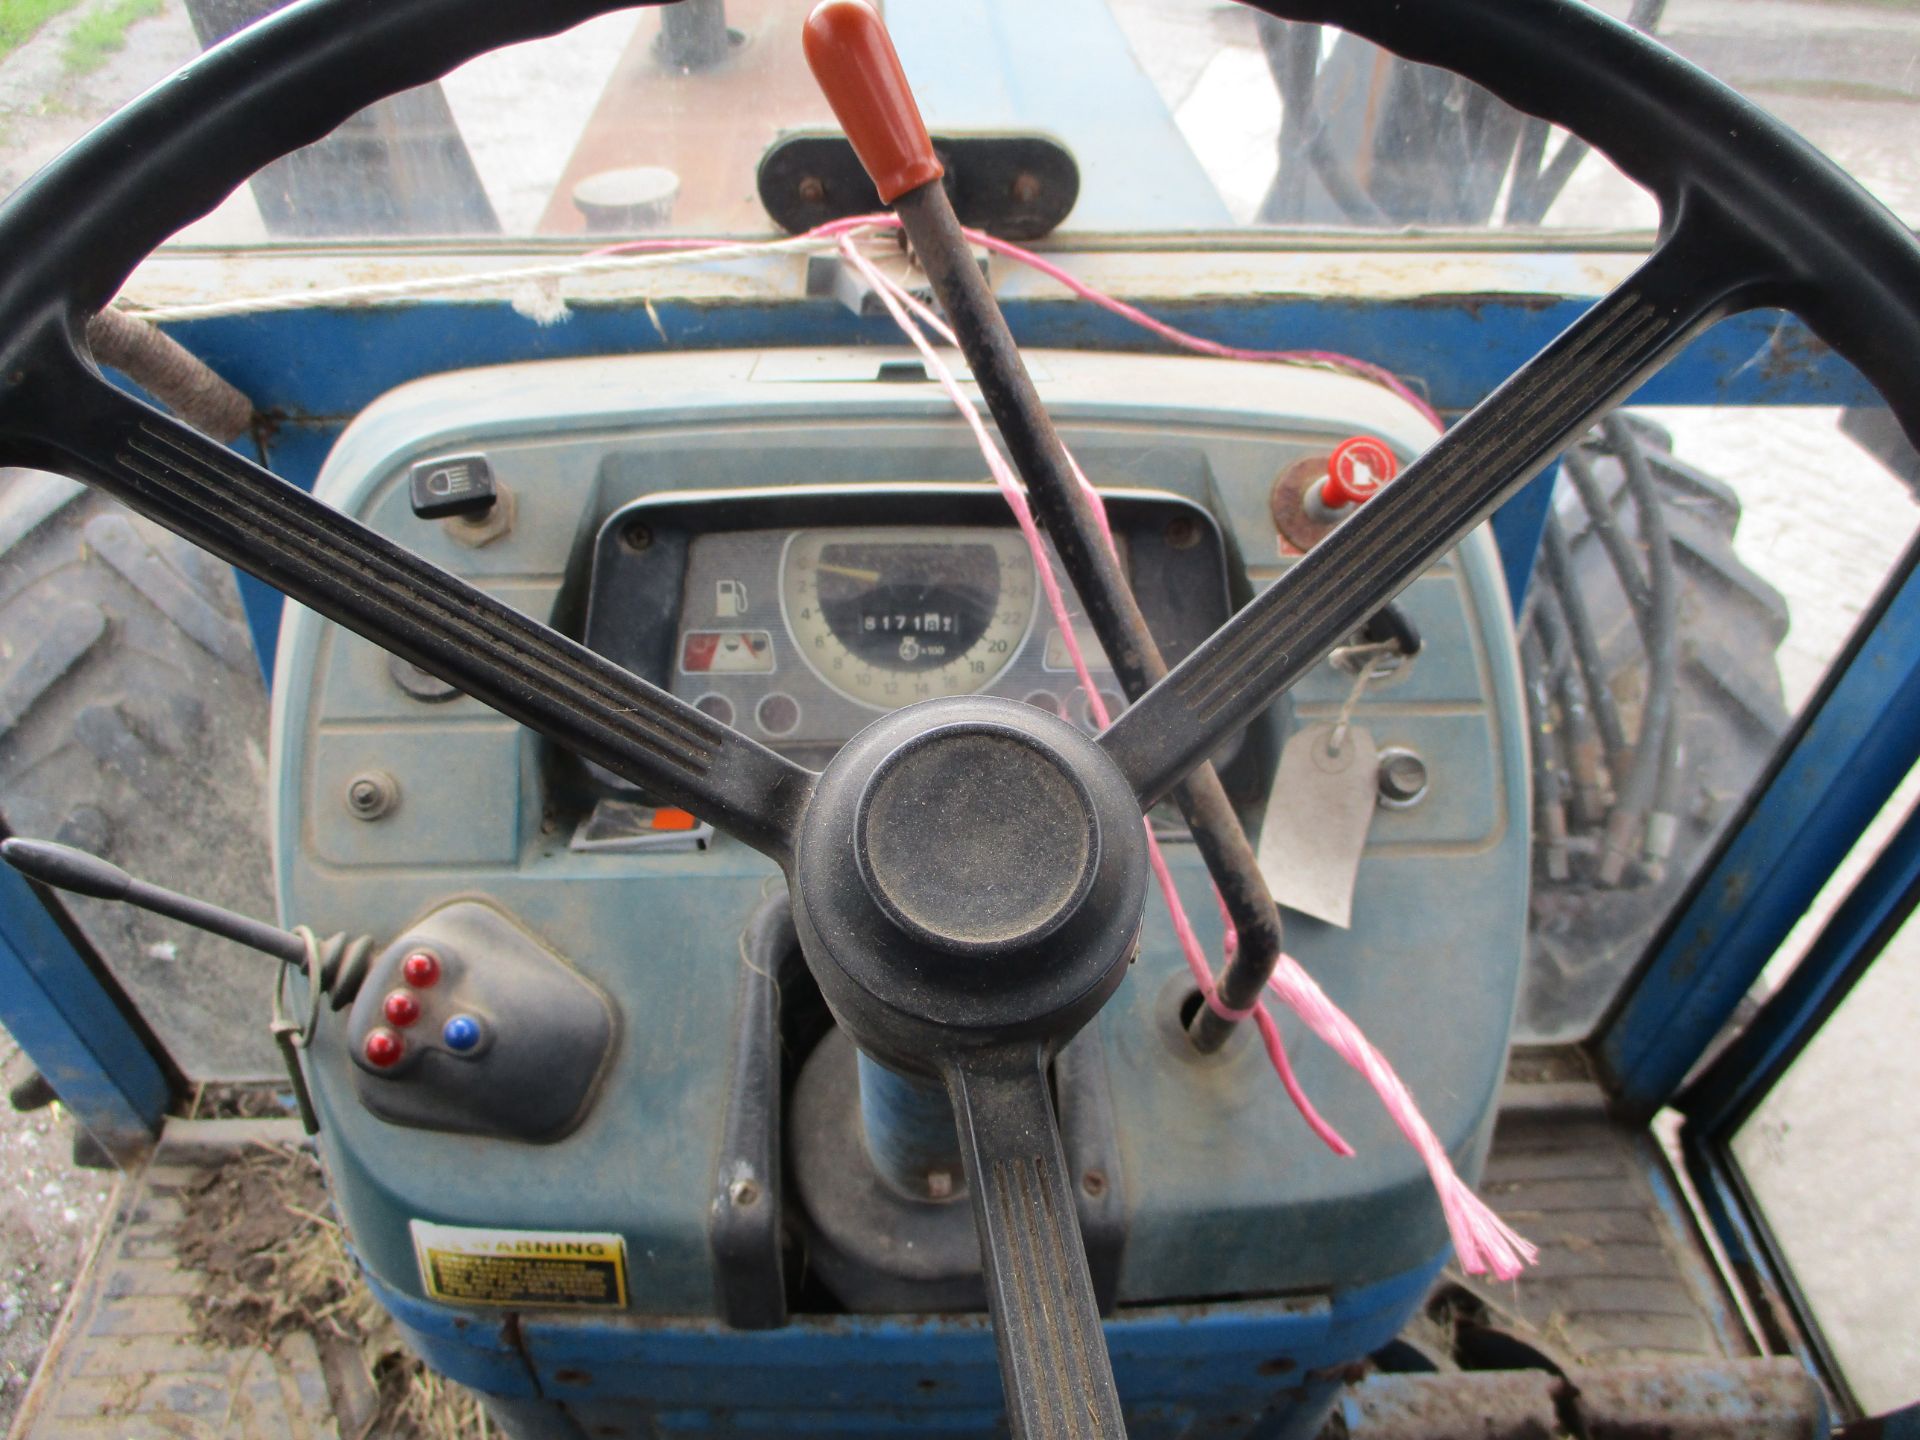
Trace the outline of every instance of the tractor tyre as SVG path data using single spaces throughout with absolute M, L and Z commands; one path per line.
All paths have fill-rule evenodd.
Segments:
M 230 569 L 193 546 L 83 485 L 48 473 L 0 469 L 0 814 L 12 834 L 60 841 L 108 858 L 135 876 L 259 917 L 274 914 L 265 810 L 267 697 Z M 68 895 L 61 897 L 74 922 L 119 982 L 182 1074 L 192 1080 L 242 1080 L 276 1075 L 280 1063 L 266 1029 L 275 964 L 252 951 L 133 907 Z

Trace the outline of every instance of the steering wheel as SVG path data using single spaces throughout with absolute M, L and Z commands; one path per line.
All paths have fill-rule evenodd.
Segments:
M 0 462 L 54 470 L 93 485 L 485 703 L 769 855 L 785 870 L 807 961 L 840 1022 L 863 1050 L 890 1067 L 946 1085 L 959 1126 L 1014 1435 L 1117 1436 L 1124 1427 L 1083 1257 L 1045 1073 L 1048 1059 L 1116 989 L 1138 938 L 1147 869 L 1139 815 L 1691 338 L 1722 315 L 1763 305 L 1792 309 L 1879 388 L 1912 438 L 1920 434 L 1920 248 L 1897 220 L 1801 138 L 1653 41 L 1575 0 L 1258 0 L 1274 16 L 1339 25 L 1407 58 L 1457 71 L 1515 107 L 1574 131 L 1659 198 L 1664 224 L 1651 258 L 1442 437 L 1423 457 L 1142 697 L 1096 741 L 1040 710 L 981 696 L 929 701 L 883 716 L 816 775 L 438 569 L 104 380 L 87 349 L 86 326 L 146 255 L 269 162 L 324 135 L 364 107 L 498 47 L 560 32 L 627 0 L 301 0 L 198 58 L 77 143 L 0 208 Z

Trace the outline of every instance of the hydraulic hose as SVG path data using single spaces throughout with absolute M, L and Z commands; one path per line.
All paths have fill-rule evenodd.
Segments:
M 1609 765 L 1618 776 L 1630 762 L 1633 751 L 1627 740 L 1615 697 L 1606 682 L 1606 673 L 1591 615 L 1576 582 L 1568 540 L 1557 516 L 1550 513 L 1544 531 L 1543 557 L 1547 568 L 1547 577 L 1565 617 L 1573 652 L 1583 679 L 1595 721 L 1607 750 Z
M 1571 878 L 1566 811 L 1561 768 L 1556 762 L 1557 738 L 1551 718 L 1548 666 L 1537 630 L 1531 627 L 1522 638 L 1523 666 L 1527 679 L 1536 824 L 1544 855 L 1547 879 L 1561 883 Z
M 1659 811 L 1662 772 L 1671 769 L 1666 757 L 1676 740 L 1674 704 L 1678 669 L 1678 576 L 1671 538 L 1657 488 L 1644 454 L 1626 421 L 1616 413 L 1602 422 L 1603 436 L 1622 466 L 1638 512 L 1647 559 L 1650 597 L 1649 622 L 1644 633 L 1649 676 L 1638 741 L 1615 811 L 1609 819 L 1599 873 L 1602 885 L 1617 885 L 1641 840 L 1643 827 L 1650 848 L 1671 849 L 1671 815 Z
M 1390 224 L 1389 218 L 1353 173 L 1346 159 L 1335 147 L 1316 105 L 1321 26 L 1259 18 L 1262 49 L 1283 102 L 1279 171 L 1258 219 L 1265 224 L 1300 220 L 1304 209 L 1304 175 L 1299 168 L 1302 157 L 1349 222 L 1374 229 Z
M 1546 121 L 1531 116 L 1525 120 L 1516 152 L 1515 172 L 1505 216 L 1506 225 L 1538 226 L 1591 148 L 1585 141 L 1569 135 L 1550 161 L 1541 166 L 1551 128 Z M 1651 34 L 1663 14 L 1668 0 L 1635 0 L 1628 17 L 1629 25 Z
M 1624 593 L 1633 608 L 1637 624 L 1644 635 L 1650 622 L 1652 603 L 1651 592 L 1640 561 L 1633 552 L 1632 544 L 1620 526 L 1616 507 L 1608 498 L 1587 456 L 1577 448 L 1563 456 L 1563 466 L 1589 515 L 1593 528 L 1608 556 Z
M 1584 689 L 1584 679 L 1571 657 L 1564 614 L 1559 610 L 1557 589 L 1545 585 L 1538 594 L 1531 615 L 1545 655 L 1549 688 L 1558 697 L 1573 788 L 1570 798 L 1575 821 L 1586 828 L 1604 824 L 1610 798 L 1604 778 L 1605 747 Z

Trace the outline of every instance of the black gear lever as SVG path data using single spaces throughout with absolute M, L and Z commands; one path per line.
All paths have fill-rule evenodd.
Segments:
M 0 843 L 0 858 L 27 877 L 50 888 L 135 906 L 233 941 L 282 962 L 280 988 L 276 988 L 271 1032 L 281 1053 L 307 1134 L 318 1134 L 319 1123 L 297 1053 L 308 1041 L 322 995 L 327 996 L 336 1012 L 354 1001 L 367 973 L 372 942 L 366 937 L 333 936 L 324 940 L 280 928 L 196 898 L 141 881 L 106 860 L 63 844 L 15 837 Z M 313 1011 L 303 1025 L 284 1011 L 285 983 L 289 969 L 307 974 Z

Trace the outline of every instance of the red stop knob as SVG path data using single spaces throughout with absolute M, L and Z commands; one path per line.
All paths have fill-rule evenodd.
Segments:
M 1322 499 L 1329 509 L 1364 503 L 1398 474 L 1398 461 L 1390 448 L 1382 441 L 1370 436 L 1356 436 L 1337 445 L 1328 459 L 1328 477 L 1321 490 Z
M 383 1027 L 370 1031 L 364 1042 L 363 1052 L 367 1061 L 377 1068 L 389 1068 L 402 1058 L 405 1048 L 404 1043 L 400 1036 Z
M 407 983 L 418 988 L 427 988 L 436 984 L 441 975 L 441 965 L 437 956 L 427 950 L 413 951 L 405 957 L 401 967 L 403 976 Z
M 383 1006 L 383 1013 L 390 1024 L 403 1029 L 416 1023 L 422 1014 L 419 1000 L 412 994 L 406 991 L 396 990 L 386 997 Z

